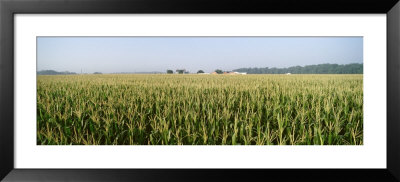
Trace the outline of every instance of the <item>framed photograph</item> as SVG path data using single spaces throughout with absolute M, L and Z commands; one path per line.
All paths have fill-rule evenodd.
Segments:
M 0 1 L 1 70 L 0 151 L 0 179 L 7 181 L 144 181 L 164 180 L 183 181 L 190 179 L 218 181 L 222 179 L 243 180 L 271 179 L 275 181 L 339 181 L 400 181 L 399 132 L 399 98 L 400 4 L 396 1 L 330 1 L 322 3 L 318 1 L 290 2 L 282 1 L 217 3 L 209 1 L 145 1 L 34 1 Z

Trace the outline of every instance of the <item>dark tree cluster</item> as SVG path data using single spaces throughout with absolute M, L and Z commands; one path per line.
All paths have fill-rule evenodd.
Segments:
M 218 74 L 222 74 L 224 72 L 222 70 L 218 69 L 214 71 Z
M 363 64 L 355 63 L 351 63 L 353 64 L 338 65 L 340 64 L 328 64 L 308 65 L 303 67 L 301 66 L 296 66 L 285 68 L 267 68 L 269 67 L 261 68 L 242 68 L 233 70 L 233 71 L 240 72 L 246 72 L 249 74 L 283 74 L 287 73 L 296 74 L 363 74 Z

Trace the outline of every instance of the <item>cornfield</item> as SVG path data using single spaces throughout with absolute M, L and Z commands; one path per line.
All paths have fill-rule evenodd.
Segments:
M 105 75 L 73 75 L 37 76 L 37 145 L 363 145 L 363 75 L 207 75 L 127 74 Z

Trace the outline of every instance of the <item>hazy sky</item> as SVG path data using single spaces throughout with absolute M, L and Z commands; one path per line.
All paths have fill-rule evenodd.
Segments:
M 201 69 L 208 72 L 220 69 L 228 71 L 239 68 L 258 67 L 285 67 L 327 63 L 345 64 L 352 63 L 363 63 L 363 37 L 37 37 L 37 71 L 44 70 L 68 71 L 80 73 L 82 68 L 84 73 L 101 72 L 105 73 L 122 72 L 144 72 L 159 71 L 164 72 L 168 69 L 174 70 L 183 68 L 193 73 Z

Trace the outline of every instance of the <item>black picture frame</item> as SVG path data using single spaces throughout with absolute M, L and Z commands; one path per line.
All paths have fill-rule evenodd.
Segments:
M 299 1 L 285 0 L 244 1 L 236 0 L 227 1 L 197 0 L 187 1 L 177 0 L 141 0 L 125 1 L 101 0 L 97 1 L 91 0 L 0 0 L 0 105 L 0 180 L 9 181 L 162 181 L 219 181 L 234 180 L 241 181 L 258 180 L 283 181 L 400 181 L 400 115 L 399 108 L 400 100 L 399 96 L 400 86 L 400 3 L 396 0 L 388 0 L 384 1 L 374 0 L 305 0 Z M 381 169 L 15 169 L 14 164 L 14 21 L 13 14 L 21 14 L 42 13 L 69 13 L 74 14 L 101 13 L 189 13 L 226 13 L 230 14 L 269 13 L 362 13 L 381 13 L 387 15 L 387 169 Z

